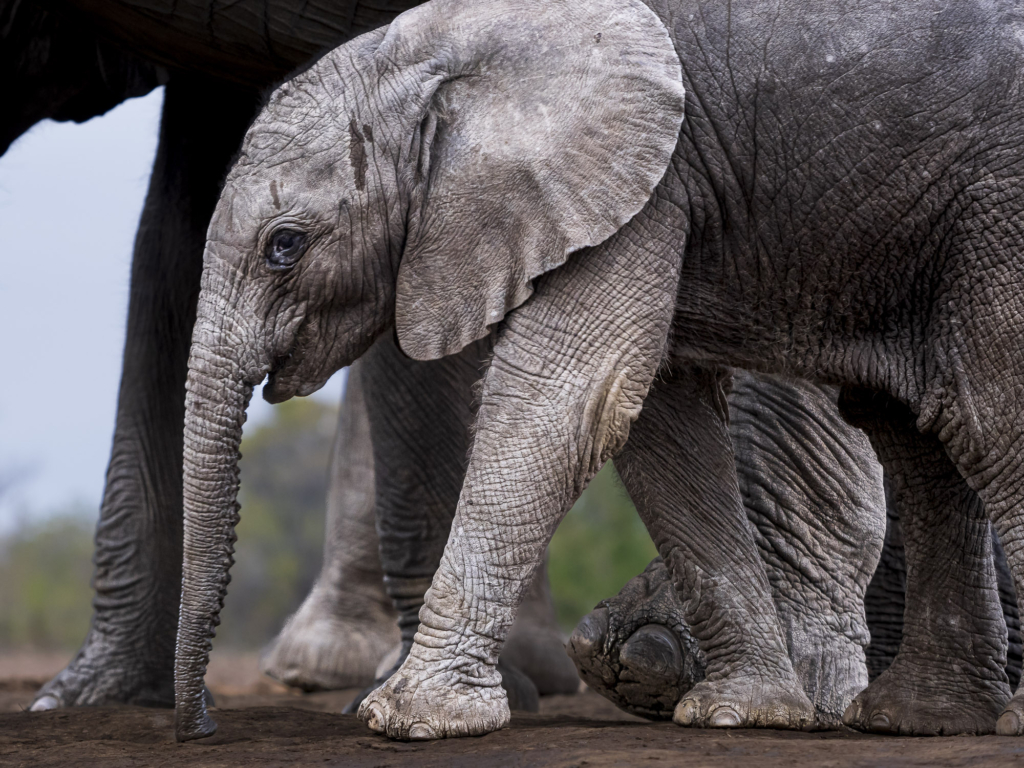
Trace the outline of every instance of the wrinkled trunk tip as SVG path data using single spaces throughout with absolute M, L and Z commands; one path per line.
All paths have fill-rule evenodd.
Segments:
M 176 739 L 179 743 L 208 737 L 214 735 L 217 730 L 217 725 L 209 715 L 206 709 L 205 702 L 201 701 L 197 709 L 192 707 L 186 708 L 179 707 L 176 709 L 175 724 Z

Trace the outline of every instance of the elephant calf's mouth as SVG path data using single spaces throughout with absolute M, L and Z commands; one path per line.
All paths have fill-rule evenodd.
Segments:
M 268 375 L 267 381 L 263 389 L 263 399 L 270 403 L 275 404 L 287 401 L 293 397 L 304 397 L 312 394 L 322 388 L 330 378 L 334 371 L 322 372 L 315 376 L 303 374 L 301 361 L 292 354 L 287 355 L 277 358 Z

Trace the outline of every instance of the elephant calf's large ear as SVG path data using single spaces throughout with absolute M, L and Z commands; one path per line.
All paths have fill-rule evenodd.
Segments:
M 435 0 L 397 20 L 388 37 L 405 39 L 396 48 L 431 52 L 434 94 L 426 100 L 419 153 L 420 177 L 410 211 L 408 237 L 397 280 L 396 325 L 401 348 L 414 359 L 433 359 L 461 350 L 531 296 L 533 278 L 563 264 L 572 252 L 602 243 L 642 209 L 665 172 L 677 142 L 683 117 L 684 97 L 680 63 L 666 28 L 649 8 L 636 0 L 561 0 L 537 2 Z

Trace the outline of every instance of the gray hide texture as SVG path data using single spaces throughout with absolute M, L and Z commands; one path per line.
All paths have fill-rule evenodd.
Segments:
M 688 623 L 708 661 L 707 676 L 678 704 L 673 718 L 682 725 L 812 727 L 816 714 L 799 683 L 741 498 L 728 427 L 724 365 L 835 384 L 892 438 L 881 460 L 905 478 L 938 477 L 956 486 L 954 500 L 931 501 L 907 479 L 917 548 L 908 548 L 908 594 L 934 600 L 943 574 L 919 567 L 935 542 L 982 542 L 978 500 L 998 531 L 1020 596 L 1024 569 L 1024 519 L 1019 511 L 1024 429 L 1012 415 L 1024 383 L 1024 360 L 1019 353 L 1024 216 L 1020 210 L 1022 25 L 1015 8 L 986 0 L 937 6 L 758 0 L 727 4 L 680 0 L 641 6 L 434 3 L 334 51 L 276 91 L 251 129 L 211 224 L 190 377 L 186 458 L 186 564 L 178 659 L 179 739 L 205 735 L 213 728 L 201 706 L 202 673 L 230 558 L 234 463 L 246 390 L 269 373 L 266 396 L 273 401 L 311 392 L 393 326 L 410 356 L 436 357 L 483 333 L 494 314 L 493 354 L 481 384 L 474 437 L 450 538 L 420 613 L 420 628 L 403 667 L 364 701 L 359 713 L 372 728 L 401 739 L 480 734 L 506 724 L 509 714 L 495 667 L 503 639 L 556 524 L 604 461 L 622 451 L 641 496 L 634 498 L 677 583 Z M 895 683 L 905 694 L 862 699 L 932 703 L 940 690 L 953 704 L 932 710 L 936 732 L 1024 730 L 1024 696 L 1010 701 L 1005 675 L 1005 627 L 988 620 L 998 598 L 994 571 L 965 546 L 945 549 L 958 584 L 952 611 L 985 605 L 974 643 L 944 643 L 931 687 L 912 675 Z M 503 159 L 502 146 L 456 141 L 495 123 L 486 110 L 520 110 L 544 84 L 523 76 L 504 102 L 474 95 L 502 66 L 543 76 L 547 62 L 609 44 L 625 29 L 627 49 L 654 53 L 625 72 L 636 81 L 589 79 L 556 94 L 562 106 L 548 124 L 566 158 L 548 162 L 564 179 L 531 168 L 533 144 L 491 170 L 508 186 L 498 197 L 471 170 L 485 158 Z M 401 278 L 427 236 L 450 246 L 436 255 L 435 289 L 409 297 Z M 614 199 L 612 166 L 575 159 L 600 155 L 607 138 L 647 186 L 642 198 Z M 521 201 L 536 205 L 537 221 L 560 224 L 522 238 Z M 636 91 L 652 111 L 641 125 L 617 117 Z M 452 214 L 433 216 L 434 190 L 462 204 Z M 661 451 L 669 443 L 688 457 L 685 473 Z M 411 305 L 423 310 L 416 330 L 402 324 Z M 494 23 L 506 9 L 510 30 L 497 36 Z M 582 187 L 573 199 L 556 193 L 562 184 Z M 922 708 L 903 712 L 914 733 Z M 958 683 L 964 669 L 986 684 Z M 588 219 L 603 210 L 607 231 Z M 572 112 L 594 99 L 601 109 Z M 461 237 L 482 226 L 487 237 Z

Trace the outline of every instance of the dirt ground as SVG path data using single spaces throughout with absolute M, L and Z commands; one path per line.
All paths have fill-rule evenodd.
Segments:
M 664 765 L 767 768 L 805 766 L 1024 766 L 1024 740 L 999 737 L 891 738 L 859 734 L 849 731 L 807 734 L 765 731 L 691 731 L 666 723 L 650 723 L 625 715 L 595 693 L 544 698 L 540 715 L 513 713 L 511 727 L 484 737 L 413 744 L 393 742 L 369 732 L 352 716 L 339 714 L 355 691 L 299 695 L 260 675 L 253 654 L 214 655 L 207 680 L 219 706 L 212 713 L 220 728 L 215 737 L 179 745 L 173 739 L 173 711 L 126 707 L 83 708 L 45 713 L 24 712 L 37 686 L 67 661 L 65 656 L 36 654 L 0 654 L 0 766 L 75 768 L 79 766 L 177 766 L 198 767 L 318 765 L 328 766 L 454 768 L 465 766 L 508 766 L 579 767 Z

